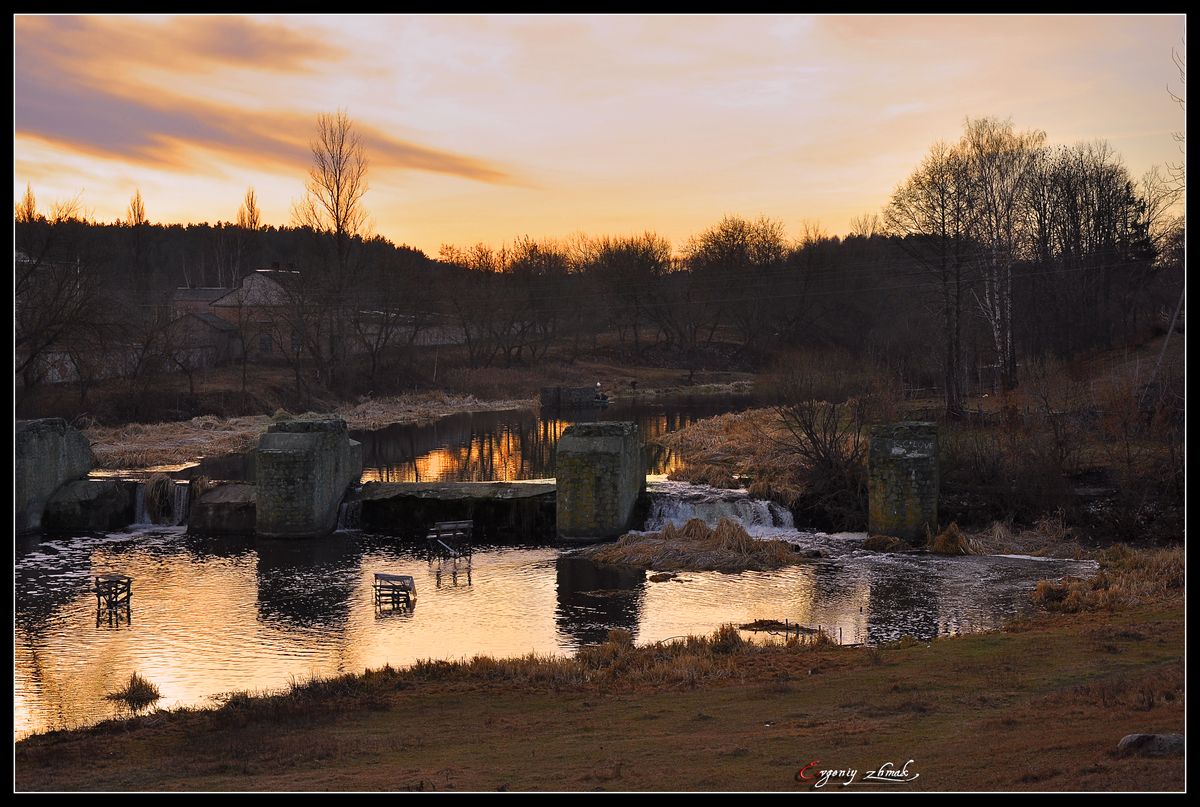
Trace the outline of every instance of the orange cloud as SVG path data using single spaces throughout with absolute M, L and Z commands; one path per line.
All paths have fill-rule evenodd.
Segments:
M 229 162 L 259 166 L 266 163 L 291 172 L 310 163 L 308 140 L 314 126 L 313 118 L 293 111 L 216 104 L 184 90 L 174 91 L 155 85 L 146 74 L 161 70 L 188 76 L 199 64 L 279 72 L 312 70 L 343 55 L 342 49 L 276 23 L 263 23 L 243 18 L 180 18 L 161 23 L 136 19 L 52 18 L 18 18 L 15 90 L 16 133 L 100 156 L 180 171 L 198 169 L 196 150 L 211 152 L 207 162 L 218 168 Z M 372 162 L 380 167 L 447 174 L 486 183 L 501 184 L 512 182 L 509 173 L 482 160 L 426 146 L 359 125 Z

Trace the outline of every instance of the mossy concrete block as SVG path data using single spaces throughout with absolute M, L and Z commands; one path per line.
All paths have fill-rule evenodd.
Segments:
M 557 444 L 556 459 L 557 488 L 556 523 L 559 537 L 566 540 L 589 540 L 618 536 L 630 529 L 637 500 L 646 485 L 640 438 L 636 422 L 575 423 L 564 431 Z
M 234 483 L 221 485 L 209 491 L 191 503 L 189 511 L 188 532 L 200 534 L 251 534 L 255 532 L 256 520 L 256 488 L 253 484 Z
M 359 480 L 362 470 L 362 445 L 349 439 L 346 423 L 340 418 L 276 422 L 260 439 L 255 458 L 257 491 L 256 498 L 255 533 L 265 537 L 293 538 L 318 537 L 329 534 L 336 528 L 338 508 L 348 487 Z
M 79 480 L 66 483 L 55 492 L 46 505 L 42 527 L 49 532 L 102 532 L 122 529 L 133 523 L 136 517 L 136 481 L 106 479 L 102 480 Z
M 931 422 L 909 421 L 871 427 L 869 435 L 869 532 L 873 535 L 889 535 L 917 544 L 923 541 L 927 530 L 936 532 L 938 527 L 939 470 L 937 425 Z
M 18 533 L 38 530 L 41 526 L 46 505 L 53 493 L 66 482 L 85 477 L 92 467 L 92 455 L 89 442 L 79 431 L 60 418 L 17 421 L 15 428 L 15 464 L 14 468 L 16 529 Z

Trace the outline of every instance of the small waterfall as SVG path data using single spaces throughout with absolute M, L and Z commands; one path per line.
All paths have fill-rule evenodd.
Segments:
M 136 482 L 135 495 L 135 509 L 134 525 L 178 526 L 186 523 L 190 501 L 190 484 L 186 481 L 170 480 L 170 487 L 167 495 L 169 500 L 169 512 L 158 512 L 152 515 L 148 493 L 148 482 L 144 480 Z
M 361 523 L 361 514 L 362 502 L 358 500 L 347 500 L 345 498 L 339 506 L 336 529 L 339 530 L 355 530 L 360 529 Z
M 177 526 L 182 525 L 186 523 L 190 502 L 190 483 L 186 481 L 176 481 L 173 491 L 172 502 L 172 510 L 173 518 L 172 525 Z
M 147 524 L 152 523 L 146 508 L 146 483 L 140 481 L 136 483 L 135 491 L 134 524 Z
M 739 522 L 746 527 L 761 527 L 794 529 L 793 514 L 786 508 L 773 502 L 752 498 L 745 489 L 729 490 L 678 482 L 665 481 L 651 483 L 646 487 L 652 503 L 644 529 L 648 531 L 659 530 L 669 522 L 681 527 L 689 519 L 697 518 L 714 527 L 723 517 Z

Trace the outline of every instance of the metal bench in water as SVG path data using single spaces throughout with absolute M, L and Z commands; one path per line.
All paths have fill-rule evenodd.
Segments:
M 410 607 L 416 603 L 415 579 L 409 575 L 404 575 L 384 573 L 375 573 L 373 586 L 375 603 L 377 607 L 388 605 L 393 607 L 402 606 Z
M 428 532 L 426 538 L 428 548 L 431 555 L 436 555 L 440 557 L 457 558 L 472 555 L 473 521 L 469 520 L 458 521 L 436 522 Z
M 112 624 L 114 617 L 120 622 L 120 609 L 124 608 L 127 623 L 131 624 L 131 616 L 132 578 L 126 575 L 115 573 L 96 574 L 93 591 L 96 595 L 97 603 L 96 621 L 99 626 L 102 613 L 107 612 L 109 624 Z

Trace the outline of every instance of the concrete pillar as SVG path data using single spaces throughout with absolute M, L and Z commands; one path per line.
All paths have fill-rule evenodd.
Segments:
M 104 479 L 84 479 L 65 483 L 54 493 L 46 504 L 42 522 L 43 529 L 49 532 L 100 532 L 123 529 L 136 520 L 136 498 L 137 482 L 126 480 Z
M 348 487 L 359 480 L 362 470 L 362 445 L 349 439 L 346 423 L 339 417 L 317 420 L 294 420 L 274 424 L 260 439 L 255 458 L 256 474 L 255 531 L 260 536 L 297 538 L 326 536 L 336 528 L 338 507 Z
M 890 535 L 916 543 L 924 542 L 927 529 L 937 532 L 939 484 L 937 424 L 930 422 L 911 421 L 875 426 L 870 429 L 869 464 L 869 532 L 873 534 Z
M 567 428 L 559 438 L 556 454 L 556 526 L 559 537 L 568 540 L 584 540 L 619 536 L 629 529 L 638 495 L 646 487 L 640 436 L 636 423 L 629 422 L 576 423 Z
M 15 501 L 16 529 L 18 533 L 40 529 L 47 503 L 54 492 L 66 482 L 83 478 L 92 468 L 92 456 L 89 442 L 81 433 L 60 418 L 48 418 L 39 420 L 17 421 L 15 429 Z

